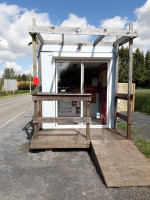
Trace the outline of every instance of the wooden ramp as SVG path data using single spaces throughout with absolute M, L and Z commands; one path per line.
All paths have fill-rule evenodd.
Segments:
M 60 129 L 44 130 L 38 131 L 38 139 L 33 138 L 30 142 L 30 149 L 49 149 L 61 148 L 65 149 L 68 148 L 79 149 L 84 149 L 91 148 L 95 163 L 99 172 L 105 183 L 107 187 L 135 186 L 150 186 L 150 163 L 136 147 L 131 140 L 127 140 L 123 135 L 116 131 L 112 129 L 96 129 L 92 128 L 91 131 L 91 139 L 89 140 L 86 139 L 86 129 Z
M 150 186 L 150 163 L 138 150 L 135 146 L 132 141 L 126 140 L 120 140 L 111 138 L 111 140 L 106 139 L 102 140 L 91 140 L 91 145 L 92 151 L 97 168 L 103 179 L 107 187 L 133 186 Z

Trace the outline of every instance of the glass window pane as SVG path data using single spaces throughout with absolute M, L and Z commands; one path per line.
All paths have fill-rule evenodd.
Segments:
M 79 62 L 58 62 L 57 65 L 58 83 L 58 93 L 80 93 L 81 75 L 81 63 Z M 81 102 L 75 101 L 58 101 L 58 117 L 80 117 L 81 113 Z M 76 124 L 74 123 L 67 123 L 67 125 L 72 124 Z M 65 123 L 60 123 L 63 124 Z
M 92 119 L 92 123 L 90 124 L 95 125 L 106 124 L 107 117 L 106 112 L 107 114 L 107 63 L 96 63 L 92 62 L 94 63 L 84 63 L 84 93 L 91 93 L 92 95 L 92 100 L 90 106 L 90 114 Z M 84 102 L 84 116 L 86 116 L 86 107 Z

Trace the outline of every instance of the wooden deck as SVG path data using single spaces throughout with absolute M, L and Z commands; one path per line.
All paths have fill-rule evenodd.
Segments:
M 40 149 L 51 148 L 49 149 L 58 148 L 79 148 L 83 149 L 87 148 L 91 148 L 93 157 L 98 171 L 103 179 L 107 187 L 135 186 L 150 186 L 150 162 L 140 153 L 131 140 L 127 140 L 125 136 L 124 136 L 118 132 L 111 129 L 91 129 L 91 139 L 89 140 L 86 139 L 86 133 L 85 129 L 60 129 L 48 131 L 38 131 L 38 140 L 32 139 L 30 143 L 30 149 Z
M 91 128 L 90 131 L 90 139 L 86 139 L 86 129 L 82 128 L 80 129 L 59 129 L 39 130 L 38 133 L 38 139 L 36 139 L 32 138 L 32 139 L 30 142 L 30 149 L 36 149 L 63 148 L 90 148 L 90 141 L 93 140 L 100 140 L 111 139 L 110 135 L 116 135 L 118 139 L 120 138 L 121 140 L 122 136 L 117 136 L 115 131 L 114 131 L 110 129 L 101 129 Z
M 88 140 L 86 139 L 85 130 L 81 131 L 77 129 L 53 129 L 46 131 L 47 130 L 39 131 L 38 132 L 38 140 L 32 139 L 30 143 L 30 148 L 33 149 L 41 149 L 65 148 L 89 148 L 90 144 L 90 140 Z
M 63 148 L 90 148 L 90 138 L 88 141 L 86 138 L 86 129 L 82 128 L 80 129 L 56 129 L 42 130 L 38 131 L 38 139 L 36 139 L 32 138 L 32 139 L 30 142 L 30 148 L 32 149 L 36 149 Z M 108 136 L 110 137 L 107 133 L 111 132 L 110 130 L 104 129 L 98 129 L 92 128 L 90 131 L 91 138 L 92 140 L 103 139 Z

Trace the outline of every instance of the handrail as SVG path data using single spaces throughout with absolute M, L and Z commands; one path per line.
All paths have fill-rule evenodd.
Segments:
M 91 118 L 89 117 L 33 117 L 33 123 L 59 123 L 64 122 L 62 123 L 66 123 L 70 122 L 69 123 L 73 122 L 78 123 L 91 123 Z
M 133 94 L 130 95 L 130 97 L 128 94 L 120 93 L 115 93 L 115 98 L 119 99 L 128 100 L 129 96 L 131 100 L 133 100 Z
M 34 126 L 34 138 L 37 139 L 38 139 L 38 124 L 41 123 L 53 123 L 70 122 L 77 122 L 86 123 L 86 139 L 90 139 L 90 125 L 91 121 L 90 112 L 90 108 L 91 94 L 82 94 L 66 93 L 60 94 L 62 93 L 57 94 L 45 93 L 37 92 L 39 93 L 35 93 L 32 95 L 32 99 L 34 102 L 34 116 L 33 120 Z M 86 103 L 86 117 L 42 117 L 42 112 L 40 111 L 39 115 L 38 113 L 38 106 L 37 102 L 39 101 L 41 105 L 42 100 L 43 101 L 59 101 L 85 101 Z
M 35 101 L 51 101 L 56 100 L 71 101 L 91 101 L 91 94 L 82 94 L 66 93 L 60 94 L 62 93 L 57 94 L 45 93 L 38 92 L 40 93 L 33 94 L 32 96 L 32 100 Z

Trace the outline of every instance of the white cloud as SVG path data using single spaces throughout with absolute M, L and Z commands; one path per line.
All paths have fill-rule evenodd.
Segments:
M 22 66 L 16 64 L 16 59 L 25 59 L 26 57 L 31 55 L 31 50 L 32 46 L 28 46 L 28 43 L 31 42 L 31 37 L 28 33 L 28 25 L 32 25 L 32 18 L 36 18 L 37 25 L 52 25 L 48 13 L 36 13 L 36 10 L 30 10 L 20 7 L 16 5 L 8 5 L 5 3 L 0 3 L 0 58 L 6 62 L 8 66 L 13 67 L 17 73 L 29 73 L 32 68 L 28 68 L 28 70 L 24 70 Z M 150 24 L 150 0 L 147 0 L 145 4 L 142 7 L 135 9 L 134 14 L 135 12 L 136 19 L 134 23 L 134 29 L 138 29 L 139 33 L 138 38 L 134 40 L 134 46 L 147 51 L 150 47 L 150 28 L 149 30 Z M 130 20 L 126 17 L 115 16 L 115 17 L 108 19 L 102 20 L 99 26 L 100 28 L 119 29 L 124 29 L 128 28 L 128 23 L 129 25 Z M 59 25 L 63 27 L 69 27 L 71 26 L 84 28 L 89 27 L 91 28 L 95 26 L 90 25 L 85 17 L 79 17 L 76 15 L 71 13 L 66 20 L 65 20 Z M 64 36 L 66 40 L 84 41 L 90 40 L 90 36 L 85 36 L 85 35 L 77 37 L 78 36 L 68 36 Z M 53 35 L 53 39 L 60 39 L 61 39 L 61 35 Z M 109 39 L 105 38 L 104 40 L 114 41 L 114 37 L 109 37 Z M 45 39 L 52 39 L 50 36 L 46 36 Z M 0 71 L 0 75 L 3 73 Z
M 136 9 L 134 12 L 136 16 L 137 20 L 133 23 L 135 29 L 138 29 L 138 36 L 134 41 L 134 46 L 137 48 L 139 48 L 145 51 L 148 51 L 146 50 L 150 49 L 150 19 L 149 21 L 150 17 L 150 0 L 147 0 L 145 4 L 141 7 Z
M 23 67 L 20 65 L 19 65 L 13 61 L 12 62 L 8 61 L 5 63 L 5 68 L 13 68 L 16 74 L 22 73 L 23 71 Z
M 52 25 L 52 24 L 49 18 L 48 13 L 36 13 L 36 11 L 32 9 L 33 10 L 28 10 L 24 8 L 20 7 L 16 5 L 8 5 L 5 3 L 0 3 L 0 54 L 0 58 L 5 61 L 9 65 L 13 65 L 15 70 L 16 70 L 16 73 L 21 73 L 21 69 L 23 73 L 23 67 L 17 65 L 15 62 L 18 59 L 25 59 L 27 55 L 28 56 L 31 56 L 32 52 L 32 46 L 28 46 L 28 43 L 31 42 L 31 37 L 28 33 L 28 25 L 32 25 L 32 18 L 36 18 L 37 24 L 37 25 L 41 25 L 45 26 L 48 25 Z M 92 27 L 87 22 L 86 18 L 85 17 L 81 18 L 73 14 L 70 14 L 67 19 L 63 21 L 60 25 L 61 26 L 62 26 Z M 79 36 L 78 40 L 84 41 L 89 39 L 89 36 Z M 69 39 L 77 40 L 77 38 L 78 37 L 70 36 L 65 36 L 65 39 L 71 40 Z M 53 39 L 61 39 L 61 35 L 53 35 Z M 44 35 L 45 40 L 46 39 L 52 39 L 50 35 Z
M 70 15 L 69 13 L 69 18 L 63 21 L 60 26 L 67 27 L 83 27 L 81 28 L 91 27 L 91 25 L 89 25 L 86 18 L 85 17 L 81 18 L 76 15 L 71 13 Z
M 71 13 L 70 15 L 69 13 L 69 18 L 63 21 L 60 26 L 65 27 L 79 27 L 86 28 L 88 27 L 93 28 L 94 26 L 88 24 L 86 17 L 81 18 L 76 15 Z M 66 36 L 64 37 L 68 40 L 81 41 L 79 42 L 83 41 L 87 41 L 89 40 L 91 36 L 87 35 L 83 35 L 77 36 L 73 35 L 75 36 Z
M 88 27 L 93 28 L 94 26 L 88 24 L 87 19 L 85 17 L 81 18 L 76 15 L 72 13 L 70 15 L 69 13 L 68 19 L 64 20 L 60 25 L 62 27 L 80 27 L 84 28 Z M 81 35 L 77 36 L 73 35 L 65 35 L 65 40 L 71 41 L 69 40 L 78 41 L 87 41 L 89 40 L 91 36 L 87 35 Z M 42 34 L 43 39 L 62 40 L 62 36 L 57 34 L 53 34 L 52 36 L 50 35 L 46 35 Z
M 33 65 L 32 64 L 28 66 L 27 65 L 27 69 L 25 71 L 22 66 L 17 64 L 16 62 L 12 61 L 9 61 L 5 62 L 5 66 L 4 64 L 5 68 L 13 68 L 15 72 L 15 74 L 30 74 L 30 71 L 32 75 L 33 73 Z
M 104 20 L 101 21 L 100 26 L 101 28 L 116 29 L 125 29 L 126 26 L 128 22 L 128 18 L 126 17 L 122 18 L 119 16 L 114 16 L 116 17 Z
M 134 38 L 134 47 L 137 48 L 142 49 L 140 50 L 146 51 L 150 49 L 150 27 L 149 29 L 150 25 L 150 0 L 147 0 L 143 6 L 139 8 L 135 9 L 134 13 L 135 13 L 136 20 L 133 23 L 133 28 L 138 30 L 138 36 L 135 40 Z M 114 18 L 106 19 L 101 21 L 100 26 L 100 28 L 119 29 L 128 29 L 128 26 L 130 22 L 130 20 L 126 17 L 121 18 L 120 16 L 115 16 Z M 105 37 L 104 40 L 107 41 L 114 41 L 115 39 L 115 37 Z
M 0 6 L 0 40 L 1 38 L 0 47 L 0 57 L 5 60 L 13 61 L 13 60 L 25 57 L 27 54 L 31 53 L 30 48 L 31 50 L 31 45 L 29 48 L 28 44 L 31 40 L 31 36 L 28 33 L 28 25 L 32 25 L 32 18 L 36 18 L 37 24 L 37 25 L 41 25 L 45 26 L 48 25 L 52 25 L 49 18 L 48 13 L 38 13 L 37 14 L 35 10 L 29 10 L 19 7 L 16 5 L 8 5 L 5 3 L 1 3 Z M 65 20 L 59 25 L 64 27 L 64 26 L 68 27 L 72 26 L 85 28 L 86 27 L 95 27 L 90 25 L 89 25 L 86 18 L 85 17 L 81 18 L 77 16 L 74 14 L 69 14 L 68 19 Z M 78 36 L 79 40 L 83 40 L 84 41 L 89 39 L 89 36 Z M 53 39 L 60 39 L 61 37 L 57 35 L 53 35 Z M 66 40 L 71 38 L 69 36 L 65 36 Z M 50 35 L 46 36 L 44 34 L 45 38 L 50 38 Z M 72 38 L 76 41 L 77 38 L 73 36 Z
M 28 69 L 23 71 L 22 74 L 30 74 L 30 72 L 33 76 L 33 64 L 32 64 L 26 68 L 28 68 Z
M 100 28 L 113 29 L 125 29 L 127 25 L 128 21 L 128 18 L 126 17 L 122 18 L 119 16 L 115 16 L 114 18 L 110 18 L 105 20 L 102 20 L 100 23 Z M 112 42 L 116 40 L 116 37 L 114 36 L 108 36 L 104 38 L 103 41 Z
M 31 47 L 28 47 L 28 43 L 31 41 L 31 37 L 28 33 L 28 25 L 32 25 L 32 18 L 36 18 L 39 25 L 50 25 L 50 21 L 47 13 L 36 13 L 35 10 L 29 10 L 19 7 L 16 5 L 8 5 L 5 3 L 1 3 L 0 6 L 0 40 L 1 38 L 0 47 L 0 57 L 5 60 L 12 61 L 16 59 L 23 58 L 31 53 Z

